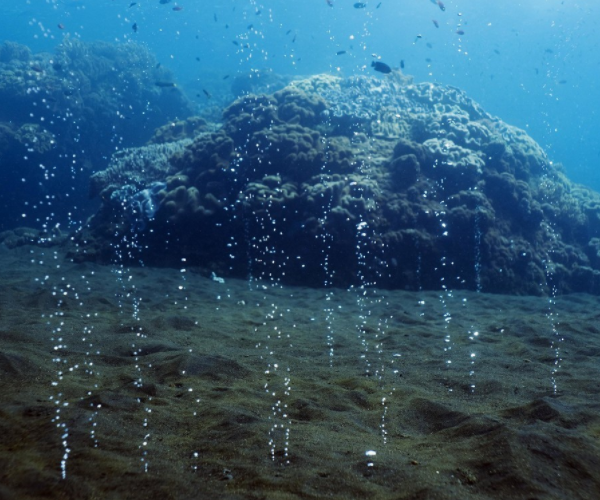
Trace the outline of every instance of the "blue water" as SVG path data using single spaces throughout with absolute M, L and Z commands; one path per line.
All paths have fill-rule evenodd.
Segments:
M 404 73 L 414 75 L 416 81 L 434 81 L 462 88 L 489 112 L 525 130 L 544 147 L 554 161 L 563 163 L 570 179 L 600 190 L 600 145 L 595 137 L 600 125 L 600 93 L 595 88 L 600 72 L 600 35 L 597 31 L 597 21 L 600 17 L 600 3 L 594 1 L 530 0 L 524 2 L 480 0 L 445 1 L 445 11 L 430 0 L 395 0 L 369 1 L 364 9 L 354 8 L 352 0 L 332 0 L 333 7 L 324 0 L 286 1 L 230 0 L 215 2 L 192 0 L 162 4 L 157 0 L 141 0 L 132 6 L 130 0 L 21 0 L 11 2 L 0 19 L 0 31 L 4 39 L 28 45 L 35 51 L 52 51 L 65 35 L 86 41 L 101 40 L 116 43 L 139 42 L 146 45 L 164 66 L 173 70 L 178 82 L 214 92 L 226 75 L 234 76 L 255 69 L 271 69 L 277 73 L 299 75 L 327 72 L 345 75 L 373 71 L 369 66 L 374 54 L 395 68 L 404 60 Z M 136 22 L 138 31 L 131 29 Z

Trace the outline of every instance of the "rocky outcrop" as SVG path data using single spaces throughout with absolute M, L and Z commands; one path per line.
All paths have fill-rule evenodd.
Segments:
M 198 135 L 192 142 L 167 157 L 172 168 L 164 174 L 165 189 L 157 196 L 159 206 L 147 229 L 136 234 L 145 261 L 177 264 L 183 256 L 189 263 L 240 276 L 249 274 L 298 284 L 343 286 L 367 284 L 398 288 L 466 288 L 517 294 L 541 294 L 551 290 L 600 292 L 600 195 L 571 183 L 527 134 L 488 114 L 458 89 L 427 83 L 417 84 L 397 71 L 382 79 L 361 76 L 345 79 L 324 75 L 293 82 L 271 95 L 244 95 L 225 110 L 223 126 L 218 131 Z M 91 222 L 83 243 L 73 252 L 75 258 L 106 255 L 105 246 L 119 244 L 120 235 L 131 231 L 125 218 L 101 211 Z M 168 252 L 162 242 L 167 231 L 170 239 Z

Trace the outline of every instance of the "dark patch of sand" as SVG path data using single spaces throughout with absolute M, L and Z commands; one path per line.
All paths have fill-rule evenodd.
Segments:
M 597 297 L 582 295 L 559 297 L 553 305 L 547 299 L 467 293 L 444 294 L 370 290 L 364 298 L 351 291 L 303 289 L 229 280 L 223 285 L 190 270 L 134 269 L 68 264 L 53 249 L 25 248 L 0 251 L 0 382 L 0 499 L 237 498 L 526 499 L 600 499 L 600 334 Z M 65 480 L 60 466 L 66 452 Z

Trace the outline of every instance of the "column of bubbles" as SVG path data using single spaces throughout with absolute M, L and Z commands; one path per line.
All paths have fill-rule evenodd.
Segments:
M 328 192 L 322 192 L 321 195 L 323 203 L 321 216 L 318 219 L 320 230 L 318 237 L 321 243 L 321 251 L 323 258 L 321 266 L 324 274 L 323 286 L 326 289 L 324 311 L 325 315 L 326 343 L 329 360 L 329 366 L 333 368 L 334 356 L 335 306 L 335 295 L 332 286 L 334 286 L 334 274 L 330 267 L 331 253 L 331 246 L 333 242 L 333 236 L 328 229 L 329 216 L 333 207 L 334 196 L 332 192 L 328 197 Z M 325 160 L 321 168 L 321 183 L 325 185 L 330 177 L 328 173 L 327 165 L 330 151 L 329 142 L 325 137 L 322 140 L 325 150 Z M 331 128 L 331 115 L 325 112 L 321 117 L 326 124 L 328 128 Z
M 273 280 L 272 274 L 266 282 L 260 278 L 253 278 L 256 281 L 254 291 L 263 293 L 257 304 L 259 308 L 265 308 L 265 317 L 262 325 L 253 329 L 257 335 L 263 329 L 264 341 L 258 341 L 256 347 L 261 350 L 260 358 L 266 361 L 264 390 L 271 400 L 270 412 L 268 418 L 270 425 L 268 436 L 269 455 L 274 462 L 289 464 L 289 455 L 291 420 L 288 415 L 288 401 L 291 389 L 291 369 L 289 365 L 281 365 L 278 354 L 278 348 L 285 350 L 292 347 L 291 335 L 284 323 L 285 314 L 291 312 L 287 309 L 281 309 L 276 302 L 276 295 L 269 292 L 279 289 L 283 290 L 284 286 Z M 256 251 L 260 251 L 260 244 L 256 242 L 253 246 Z M 265 246 L 264 253 L 269 254 L 269 250 Z M 263 243 L 266 239 L 260 238 Z
M 173 305 L 182 309 L 187 312 L 190 299 L 190 292 L 188 289 L 188 279 L 187 258 L 183 257 L 180 260 L 180 266 L 179 271 L 180 283 L 177 288 L 173 293 L 167 293 L 166 298 L 173 298 Z M 192 450 L 189 455 L 192 462 L 190 465 L 191 470 L 195 472 L 199 469 L 199 464 L 200 452 L 196 450 Z M 212 277 L 213 281 L 224 284 L 224 279 L 218 277 L 213 272 Z M 199 397 L 193 397 L 193 401 L 199 408 L 202 401 Z M 198 410 L 192 408 L 191 416 L 198 417 Z M 194 391 L 194 387 L 190 386 L 185 390 L 191 395 Z M 194 350 L 190 347 L 187 352 L 192 354 Z M 218 295 L 217 300 L 222 299 Z M 194 323 L 197 325 L 198 321 Z
M 64 311 L 65 301 L 71 291 L 70 286 L 64 282 L 64 277 L 53 283 L 49 275 L 45 275 L 42 285 L 51 286 L 52 295 L 56 300 L 56 309 L 48 315 L 47 325 L 51 330 L 51 336 L 50 340 L 53 344 L 52 350 L 53 356 L 52 360 L 56 365 L 55 379 L 50 382 L 56 392 L 48 398 L 55 406 L 54 418 L 50 421 L 56 425 L 60 435 L 61 450 L 62 454 L 60 461 L 61 477 L 64 481 L 67 477 L 67 465 L 71 453 L 70 432 L 67 413 L 69 406 L 69 396 L 64 393 L 61 385 L 65 376 L 69 374 L 69 360 L 67 356 L 68 345 L 65 338 L 65 328 Z M 37 263 L 41 266 L 45 265 L 43 252 Z M 57 263 L 53 270 L 58 273 L 61 265 Z M 57 260 L 59 256 L 55 253 L 52 260 Z
M 378 315 L 375 337 L 375 347 L 378 357 L 378 368 L 375 374 L 379 382 L 381 390 L 384 394 L 381 399 L 382 412 L 380 423 L 380 428 L 383 446 L 388 443 L 387 417 L 390 401 L 395 391 L 395 386 L 393 382 L 386 384 L 391 375 L 397 374 L 396 366 L 396 362 L 401 357 L 401 353 L 394 353 L 389 361 L 391 374 L 389 376 L 386 369 L 386 358 L 383 346 L 383 342 L 388 331 L 389 327 L 389 320 L 393 317 L 384 315 L 385 309 L 390 308 L 390 304 L 383 295 L 378 298 L 377 303 L 386 307 Z
M 141 357 L 143 349 L 137 345 L 139 341 L 148 337 L 140 322 L 140 308 L 142 299 L 136 285 L 132 271 L 127 263 L 136 261 L 143 267 L 143 261 L 140 256 L 141 250 L 136 225 L 130 221 L 126 230 L 121 233 L 116 232 L 114 236 L 116 241 L 113 245 L 113 266 L 112 271 L 116 278 L 120 291 L 116 292 L 121 322 L 121 328 L 135 335 L 130 345 L 134 361 L 135 378 L 132 385 L 138 390 L 143 388 L 143 373 Z M 139 445 L 141 455 L 140 460 L 144 473 L 149 471 L 149 461 L 148 456 L 151 434 L 149 425 L 152 409 L 149 405 L 152 400 L 152 396 L 148 395 L 146 400 L 141 396 L 136 399 L 139 404 L 143 404 L 144 416 L 142 422 L 142 430 L 143 436 Z M 127 214 L 130 210 L 128 197 L 126 195 L 121 202 L 123 212 Z
M 241 200 L 241 205 L 247 249 L 249 273 L 248 282 L 251 290 L 262 294 L 256 305 L 260 308 L 266 307 L 263 325 L 254 329 L 257 339 L 261 329 L 265 332 L 263 340 L 257 340 L 256 347 L 261 350 L 261 358 L 266 361 L 264 390 L 271 401 L 269 416 L 268 447 L 271 461 L 286 465 L 290 463 L 290 444 L 291 420 L 288 414 L 288 404 L 291 388 L 291 366 L 281 363 L 279 350 L 284 352 L 292 347 L 291 332 L 285 324 L 285 319 L 290 310 L 281 308 L 277 303 L 277 293 L 270 293 L 284 289 L 282 282 L 290 256 L 281 245 L 281 238 L 286 228 L 279 227 L 277 218 L 273 215 L 273 199 L 256 200 L 255 194 L 249 194 Z M 237 166 L 240 170 L 239 175 L 244 185 L 251 183 L 256 172 L 254 168 L 248 167 L 241 159 Z M 267 148 L 259 151 L 260 161 L 267 157 Z
M 89 425 L 90 441 L 93 447 L 97 448 L 99 444 L 97 429 L 98 424 L 97 420 L 99 410 L 102 405 L 93 399 L 94 393 L 98 388 L 98 384 L 96 381 L 100 374 L 97 369 L 94 362 L 94 358 L 100 356 L 101 352 L 99 348 L 94 345 L 93 338 L 94 322 L 98 314 L 85 309 L 84 294 L 92 291 L 91 284 L 94 274 L 92 270 L 89 275 L 81 275 L 80 278 L 82 282 L 79 291 L 73 290 L 73 297 L 78 301 L 77 305 L 80 309 L 80 317 L 82 321 L 80 328 L 82 337 L 80 339 L 82 344 L 84 357 L 82 361 L 83 369 L 82 376 L 90 381 L 89 389 L 86 391 L 84 399 L 88 402 L 88 407 L 91 413 L 88 419 Z M 79 367 L 74 364 L 73 368 Z
M 454 262 L 448 259 L 445 250 L 442 250 L 439 262 L 435 270 L 439 278 L 439 282 L 440 292 L 438 297 L 442 312 L 443 328 L 443 342 L 444 364 L 446 369 L 450 369 L 452 362 L 452 350 L 453 344 L 451 330 L 452 315 L 450 309 L 449 304 L 453 297 L 453 292 L 450 284 L 454 266 Z M 446 249 L 449 233 L 446 209 L 446 202 L 444 198 L 444 179 L 443 177 L 436 181 L 435 191 L 431 193 L 424 192 L 422 197 L 426 198 L 430 195 L 437 200 L 439 207 L 434 212 L 438 225 L 439 233 L 437 237 L 438 242 L 436 246 L 443 249 Z M 434 160 L 433 169 L 438 167 L 438 160 Z M 452 392 L 453 390 L 448 381 L 448 391 Z
M 68 413 L 73 402 L 88 402 L 90 413 L 88 419 L 90 441 L 93 447 L 98 447 L 97 425 L 98 407 L 92 399 L 93 391 L 99 387 L 95 380 L 98 375 L 93 358 L 101 353 L 94 345 L 92 337 L 94 327 L 93 322 L 97 314 L 85 310 L 84 295 L 90 291 L 90 276 L 84 275 L 79 276 L 81 283 L 68 282 L 58 261 L 59 255 L 55 250 L 51 256 L 51 267 L 42 279 L 36 279 L 40 286 L 51 290 L 51 294 L 56 300 L 55 310 L 41 316 L 48 318 L 46 323 L 50 329 L 53 355 L 52 361 L 56 364 L 56 374 L 51 384 L 56 392 L 48 397 L 55 407 L 55 412 L 52 421 L 59 431 L 62 454 L 60 461 L 60 468 L 62 480 L 67 478 L 67 466 L 73 447 L 71 436 L 79 429 L 72 429 L 68 423 L 72 418 Z M 67 393 L 60 387 L 66 378 L 77 376 L 91 380 L 91 387 L 83 394 Z M 42 251 L 38 259 L 31 262 L 43 266 L 49 265 L 43 259 L 47 257 Z M 75 346 L 79 341 L 82 346 Z M 69 310 L 69 315 L 64 313 Z
M 416 266 L 415 274 L 416 282 L 416 289 L 418 292 L 418 297 L 417 304 L 419 311 L 419 316 L 423 318 L 425 314 L 424 307 L 426 303 L 423 297 L 422 293 L 423 289 L 422 280 L 422 256 L 420 240 L 417 234 L 413 234 L 413 241 L 415 246 L 417 259 Z
M 553 393 L 557 395 L 559 390 L 558 386 L 557 375 L 561 367 L 562 361 L 561 345 L 564 341 L 564 338 L 558 329 L 559 324 L 558 313 L 556 310 L 556 299 L 559 292 L 558 288 L 555 265 L 552 259 L 551 254 L 556 247 L 556 243 L 557 235 L 552 223 L 542 222 L 542 228 L 548 241 L 552 244 L 543 261 L 545 280 L 547 282 L 540 284 L 540 290 L 546 293 L 548 298 L 548 305 L 545 315 L 549 323 L 551 331 L 550 348 L 553 352 L 554 361 L 551 370 L 550 381 Z M 548 172 L 546 171 L 543 176 L 540 185 L 547 203 L 551 203 L 551 195 L 552 183 L 548 182 Z
M 385 247 L 375 227 L 380 189 L 377 180 L 372 175 L 369 163 L 360 162 L 361 182 L 354 183 L 355 196 L 363 201 L 364 213 L 360 214 L 359 221 L 356 225 L 356 236 L 357 284 L 354 288 L 359 314 L 356 326 L 361 349 L 360 355 L 364 368 L 364 375 L 376 379 L 382 394 L 381 399 L 382 410 L 379 427 L 382 444 L 386 445 L 388 441 L 386 422 L 390 399 L 395 389 L 392 384 L 389 388 L 386 384 L 386 364 L 383 341 L 389 325 L 384 306 L 388 306 L 385 296 L 377 287 L 382 281 L 383 273 L 389 272 L 389 264 L 385 254 Z M 376 450 L 371 449 L 366 452 L 368 467 L 373 467 Z M 394 364 L 394 356 L 389 363 Z
M 483 208 L 477 204 L 474 220 L 474 261 L 475 289 L 478 294 L 482 292 L 481 273 L 481 241 L 482 237 L 481 222 L 481 216 Z M 475 379 L 475 365 L 477 358 L 477 352 L 475 347 L 480 339 L 480 333 L 478 328 L 475 324 L 471 324 L 467 332 L 467 337 L 470 345 L 468 354 L 469 358 L 469 379 L 470 377 L 469 388 L 471 395 L 475 393 L 476 386 Z M 461 302 L 462 307 L 466 308 L 468 300 L 464 296 Z
M 52 391 L 49 398 L 55 409 L 52 420 L 59 432 L 61 452 L 59 468 L 62 480 L 67 479 L 68 463 L 73 451 L 75 433 L 79 432 L 74 406 L 88 400 L 90 412 L 87 421 L 90 441 L 93 447 L 98 447 L 97 422 L 98 411 L 92 400 L 93 393 L 98 387 L 96 380 L 98 376 L 93 357 L 100 354 L 93 341 L 94 318 L 98 315 L 86 309 L 85 296 L 91 290 L 90 275 L 80 275 L 77 280 L 70 278 L 60 262 L 61 257 L 57 251 L 41 250 L 30 262 L 44 270 L 44 277 L 35 280 L 43 290 L 49 290 L 56 302 L 51 311 L 42 315 L 50 331 L 50 341 L 52 345 L 52 361 L 57 369 L 51 381 Z M 28 122 L 39 124 L 40 137 L 44 137 L 46 149 L 36 151 L 36 144 L 40 141 L 34 129 L 23 160 L 31 164 L 38 154 L 47 153 L 35 170 L 28 171 L 19 181 L 29 188 L 23 192 L 23 211 L 20 221 L 31 227 L 39 227 L 40 231 L 35 238 L 37 245 L 50 248 L 67 240 L 61 226 L 65 225 L 70 229 L 81 227 L 81 221 L 74 218 L 80 215 L 80 207 L 68 203 L 68 199 L 82 200 L 75 195 L 83 183 L 85 170 L 76 147 L 81 138 L 80 120 L 76 119 L 71 108 L 72 101 L 66 96 L 62 107 L 56 106 L 50 90 L 40 84 L 28 87 L 27 92 L 32 99 Z M 73 376 L 91 380 L 85 394 L 78 394 L 66 388 L 64 382 Z M 39 22 L 32 20 L 31 25 L 37 23 L 46 38 L 51 32 Z M 41 66 L 35 72 L 40 82 L 46 71 Z M 72 142 L 75 147 L 70 151 L 65 151 L 63 142 Z M 60 132 L 63 125 L 69 133 Z M 18 186 L 8 186 L 20 192 Z
M 476 389 L 475 374 L 475 364 L 477 359 L 477 355 L 476 346 L 480 338 L 480 333 L 477 326 L 472 323 L 467 331 L 467 337 L 469 341 L 469 348 L 468 352 L 469 360 L 469 390 L 471 394 L 474 394 Z M 467 298 L 462 298 L 462 305 L 465 309 L 467 306 Z
M 57 251 L 41 250 L 37 253 L 31 250 L 31 264 L 39 267 L 44 276 L 34 280 L 44 290 L 48 290 L 55 301 L 51 311 L 42 313 L 41 317 L 46 319 L 46 324 L 50 332 L 52 359 L 56 369 L 51 381 L 52 390 L 48 399 L 54 407 L 52 421 L 59 433 L 61 455 L 58 466 L 63 480 L 67 478 L 68 464 L 73 448 L 73 430 L 69 423 L 72 419 L 72 402 L 84 400 L 83 396 L 68 391 L 63 383 L 69 377 L 73 377 L 82 373 L 86 376 L 94 377 L 95 373 L 89 352 L 93 346 L 89 338 L 92 333 L 93 325 L 89 324 L 91 315 L 82 310 L 83 304 L 81 290 L 89 289 L 88 276 L 80 276 L 83 284 L 80 288 L 66 279 Z M 46 195 L 49 212 L 43 217 L 37 217 L 34 222 L 41 223 L 42 230 L 36 238 L 38 243 L 44 247 L 54 246 L 54 240 L 61 238 L 60 223 L 56 223 L 54 214 L 51 207 L 54 196 Z M 91 440 L 94 446 L 98 446 L 94 411 L 89 418 Z M 45 201 L 41 200 L 37 204 L 31 205 L 29 201 L 25 201 L 24 219 L 32 215 L 30 211 L 43 207 Z M 71 316 L 79 310 L 80 327 L 72 325 L 66 312 L 70 311 Z M 40 164 L 43 177 L 38 184 L 43 185 L 53 176 L 48 174 L 49 169 Z M 83 358 L 74 359 L 74 354 L 77 350 L 84 351 Z M 74 343 L 82 341 L 83 349 L 74 348 Z

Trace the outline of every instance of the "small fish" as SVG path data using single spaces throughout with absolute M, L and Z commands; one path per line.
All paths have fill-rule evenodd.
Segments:
M 130 2 L 129 8 L 133 7 L 133 6 L 137 5 L 137 2 L 132 2 L 131 4 Z
M 500 52 L 496 49 L 494 49 L 494 52 L 499 55 L 500 55 Z
M 206 97 L 210 99 L 212 97 L 210 93 L 207 90 L 203 89 L 202 90 Z
M 223 78 L 223 80 L 227 80 L 230 76 L 231 75 L 225 75 Z
M 404 60 L 401 60 L 400 63 L 400 68 L 403 69 L 405 68 L 405 64 Z
M 60 23 L 56 26 L 61 30 L 62 30 L 66 27 L 61 23 Z
M 253 28 L 253 24 L 250 24 L 247 26 L 247 30 L 251 30 Z
M 262 11 L 260 9 L 256 11 L 255 14 L 256 15 L 258 15 L 256 16 L 260 15 Z
M 427 48 L 432 49 L 433 47 L 433 45 L 431 43 L 427 42 L 426 45 Z
M 286 34 L 287 35 L 288 35 L 293 31 L 291 29 L 287 31 Z
M 175 11 L 182 11 L 183 9 L 183 7 L 181 6 L 175 5 L 177 6 L 174 6 L 172 10 Z
M 545 49 L 545 53 L 552 54 L 554 51 L 553 50 L 548 48 L 549 49 Z
M 445 11 L 446 9 L 444 4 L 441 0 L 437 0 L 437 4 L 442 11 Z
M 378 61 L 372 61 L 371 65 L 374 69 L 376 71 L 386 74 L 388 74 L 392 72 L 392 70 L 390 66 L 382 62 Z
M 65 89 L 63 92 L 64 95 L 68 97 L 73 95 L 74 94 L 74 90 L 70 88 L 69 89 Z
M 292 43 L 295 43 L 296 39 L 296 35 L 295 34 L 292 40 Z
M 234 45 L 239 46 L 239 42 L 236 40 L 232 41 L 232 42 Z
M 464 35 L 465 34 L 464 30 L 460 29 L 456 31 L 456 34 L 460 35 Z
M 346 50 L 339 50 L 341 51 L 337 51 L 336 54 L 337 55 L 341 55 L 346 54 Z
M 32 64 L 29 68 L 36 72 L 41 73 L 44 71 L 42 67 L 40 65 L 36 64 Z
M 161 63 L 160 62 L 156 64 L 155 69 L 157 69 L 161 67 Z
M 156 81 L 155 84 L 158 87 L 163 88 L 167 88 L 176 87 L 176 83 L 168 81 Z
M 216 12 L 213 16 L 215 22 L 218 22 L 218 19 L 216 14 Z
M 159 4 L 160 3 L 161 4 L 165 4 L 170 3 L 171 0 L 160 0 Z
M 366 7 L 368 5 L 365 3 L 361 2 L 357 2 L 353 4 L 353 7 L 356 9 L 362 9 Z
M 566 84 L 567 82 L 567 80 L 561 80 L 557 83 L 560 84 Z
M 382 4 L 382 2 L 379 2 L 376 7 L 376 9 L 379 9 Z
M 334 3 L 333 5 L 333 0 L 326 0 L 327 5 L 331 7 L 333 7 Z
M 137 23 L 134 23 L 132 26 L 132 30 L 135 32 L 139 31 L 138 30 L 138 26 Z
M 196 61 L 200 62 L 200 57 L 196 57 L 196 59 L 195 57 Z
M 436 28 L 439 28 L 439 24 L 437 20 L 433 19 L 432 22 Z

